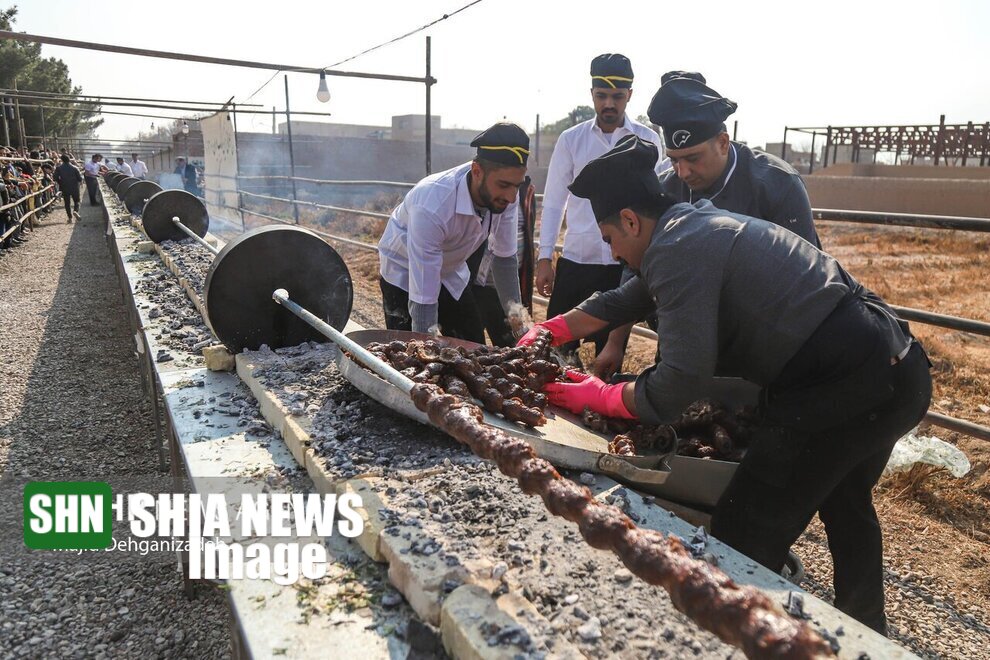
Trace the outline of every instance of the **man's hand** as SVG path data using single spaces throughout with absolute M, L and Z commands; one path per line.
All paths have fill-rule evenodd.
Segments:
M 621 344 L 608 341 L 602 351 L 596 358 L 593 365 L 592 371 L 595 376 L 603 380 L 608 380 L 612 375 L 621 370 L 624 358 L 624 349 Z
M 535 324 L 517 342 L 516 346 L 528 346 L 535 342 L 541 329 L 551 333 L 551 346 L 559 346 L 568 342 L 574 338 L 563 315 L 559 315 L 544 322 Z
M 555 272 L 552 263 L 551 259 L 539 259 L 536 264 L 535 281 L 535 287 L 537 292 L 546 298 L 552 294 L 555 276 Z
M 573 413 L 580 413 L 586 408 L 609 417 L 631 419 L 636 417 L 627 409 L 623 401 L 623 390 L 627 383 L 609 385 L 594 376 L 575 371 L 569 371 L 565 374 L 570 383 L 552 382 L 543 387 L 550 403 L 561 407 Z

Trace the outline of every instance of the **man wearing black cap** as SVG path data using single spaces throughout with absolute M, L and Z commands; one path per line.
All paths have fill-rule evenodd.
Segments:
M 708 87 L 703 75 L 691 72 L 673 71 L 665 74 L 648 110 L 650 120 L 661 127 L 672 168 L 660 176 L 664 192 L 676 201 L 690 202 L 707 199 L 718 208 L 766 220 L 791 230 L 817 247 L 821 245 L 814 227 L 809 198 L 799 175 L 789 164 L 772 155 L 753 151 L 745 145 L 730 140 L 724 121 L 737 109 L 737 104 Z
M 658 349 L 664 359 L 630 383 L 608 385 L 594 377 L 569 371 L 569 383 L 551 383 L 545 389 L 551 402 L 578 413 L 587 407 L 606 416 L 638 419 L 647 425 L 670 424 L 691 402 L 712 395 L 714 376 L 738 376 L 761 386 L 761 419 L 746 454 L 713 513 L 712 534 L 776 572 L 782 569 L 788 550 L 817 512 L 825 526 L 834 563 L 835 606 L 876 630 L 885 633 L 881 534 L 871 494 L 896 441 L 923 418 L 931 398 L 929 364 L 922 348 L 881 299 L 863 287 L 831 257 L 779 225 L 715 208 L 709 200 L 678 204 L 664 194 L 651 169 L 657 155 L 655 146 L 631 136 L 584 168 L 570 188 L 574 195 L 590 199 L 602 236 L 615 257 L 640 274 L 616 290 L 594 295 L 575 309 L 535 327 L 519 343 L 530 343 L 540 326 L 552 332 L 554 345 L 582 337 L 613 325 L 636 321 L 654 310 L 658 316 Z
M 521 128 L 512 123 L 498 123 L 478 135 L 470 145 L 478 149 L 474 161 L 428 177 L 419 182 L 392 213 L 379 244 L 381 286 L 386 324 L 388 329 L 428 332 L 436 325 L 443 335 L 484 343 L 484 328 L 470 284 L 473 280 L 484 283 L 491 271 L 503 310 L 520 300 L 517 258 L 517 192 L 525 176 L 529 150 L 529 138 Z
M 661 76 L 661 86 L 651 101 L 648 112 L 651 121 L 661 127 L 671 168 L 659 175 L 663 192 L 675 201 L 692 203 L 705 198 L 721 209 L 766 220 L 790 230 L 819 248 L 821 244 L 814 226 L 809 197 L 800 176 L 789 164 L 770 154 L 753 151 L 743 144 L 730 140 L 724 121 L 737 109 L 737 104 L 708 87 L 704 76 L 698 72 L 670 71 Z M 595 366 L 596 373 L 605 377 L 621 367 L 631 327 L 624 327 L 611 333 L 603 354 Z
M 548 171 L 541 222 L 539 255 L 536 270 L 536 291 L 550 298 L 547 314 L 552 316 L 569 310 L 595 292 L 617 288 L 623 269 L 612 257 L 607 246 L 602 243 L 591 208 L 587 201 L 569 194 L 567 187 L 588 162 L 604 154 L 620 139 L 629 135 L 636 135 L 657 145 L 658 153 L 663 153 L 659 136 L 650 128 L 628 117 L 625 108 L 632 95 L 633 72 L 630 61 L 621 54 L 603 54 L 593 59 L 591 65 L 591 94 L 597 116 L 562 132 L 553 150 Z M 566 209 L 567 224 L 562 255 L 557 261 L 555 270 L 552 259 Z M 600 353 L 605 344 L 606 335 L 602 333 L 592 338 L 596 345 L 596 353 Z M 576 342 L 563 347 L 566 353 L 573 352 L 578 347 Z

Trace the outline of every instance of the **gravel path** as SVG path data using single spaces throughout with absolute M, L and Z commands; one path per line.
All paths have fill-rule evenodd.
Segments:
M 51 553 L 30 554 L 23 548 L 20 518 L 22 484 L 28 480 L 101 480 L 142 485 L 134 490 L 168 489 L 169 481 L 157 470 L 157 457 L 148 444 L 154 433 L 149 404 L 143 390 L 117 278 L 106 247 L 101 208 L 82 205 L 82 223 L 67 225 L 60 211 L 51 213 L 27 242 L 0 258 L 0 280 L 5 286 L 0 302 L 0 484 L 0 523 L 5 531 L 0 542 L 0 657 L 225 657 L 229 655 L 227 612 L 223 591 L 199 585 L 195 600 L 186 599 L 172 553 L 143 557 L 118 553 L 93 553 L 93 557 Z

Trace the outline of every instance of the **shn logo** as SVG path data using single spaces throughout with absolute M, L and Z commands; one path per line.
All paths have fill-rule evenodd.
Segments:
M 29 482 L 24 488 L 24 541 L 26 546 L 33 549 L 81 550 L 106 548 L 112 544 L 112 495 L 110 485 L 104 482 Z

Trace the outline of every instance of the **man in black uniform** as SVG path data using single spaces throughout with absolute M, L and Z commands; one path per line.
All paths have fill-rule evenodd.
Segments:
M 578 413 L 586 407 L 610 417 L 636 418 L 649 425 L 670 424 L 692 402 L 711 394 L 714 376 L 738 376 L 761 386 L 761 418 L 746 454 L 713 513 L 712 534 L 774 571 L 781 571 L 788 551 L 817 512 L 823 521 L 833 559 L 836 607 L 883 634 L 886 630 L 882 576 L 882 537 L 871 494 L 897 440 L 922 419 L 931 399 L 931 381 L 925 352 L 885 303 L 843 270 L 836 260 L 793 233 L 765 221 L 716 209 L 708 200 L 678 204 L 666 196 L 651 169 L 657 155 L 655 146 L 631 136 L 585 167 L 570 187 L 571 193 L 590 200 L 604 241 L 610 245 L 613 255 L 640 274 L 615 290 L 595 295 L 568 312 L 535 326 L 519 343 L 530 343 L 541 326 L 552 333 L 555 346 L 612 326 L 637 320 L 654 310 L 658 316 L 658 349 L 664 358 L 632 382 L 610 385 L 592 376 L 569 372 L 570 383 L 550 383 L 545 389 L 551 402 Z
M 766 220 L 790 230 L 819 248 L 821 244 L 814 226 L 810 203 L 804 184 L 796 170 L 779 158 L 762 152 L 754 152 L 745 145 L 730 140 L 724 121 L 737 109 L 737 104 L 707 87 L 705 77 L 695 72 L 669 71 L 661 77 L 661 86 L 652 99 L 648 112 L 650 120 L 661 127 L 672 168 L 660 174 L 661 190 L 674 201 L 693 203 L 705 198 L 718 208 Z M 621 368 L 631 326 L 613 331 L 593 370 L 598 376 L 607 377 Z M 654 328 L 652 317 L 645 320 Z
M 661 86 L 654 96 L 648 110 L 650 120 L 661 127 L 672 167 L 661 175 L 662 191 L 675 201 L 692 203 L 705 198 L 718 208 L 763 219 L 791 230 L 817 247 L 821 247 L 815 228 L 807 192 L 798 172 L 781 159 L 766 153 L 753 151 L 743 144 L 730 140 L 724 122 L 737 108 L 737 104 L 721 95 L 706 85 L 704 77 L 697 73 L 670 72 L 663 77 Z

